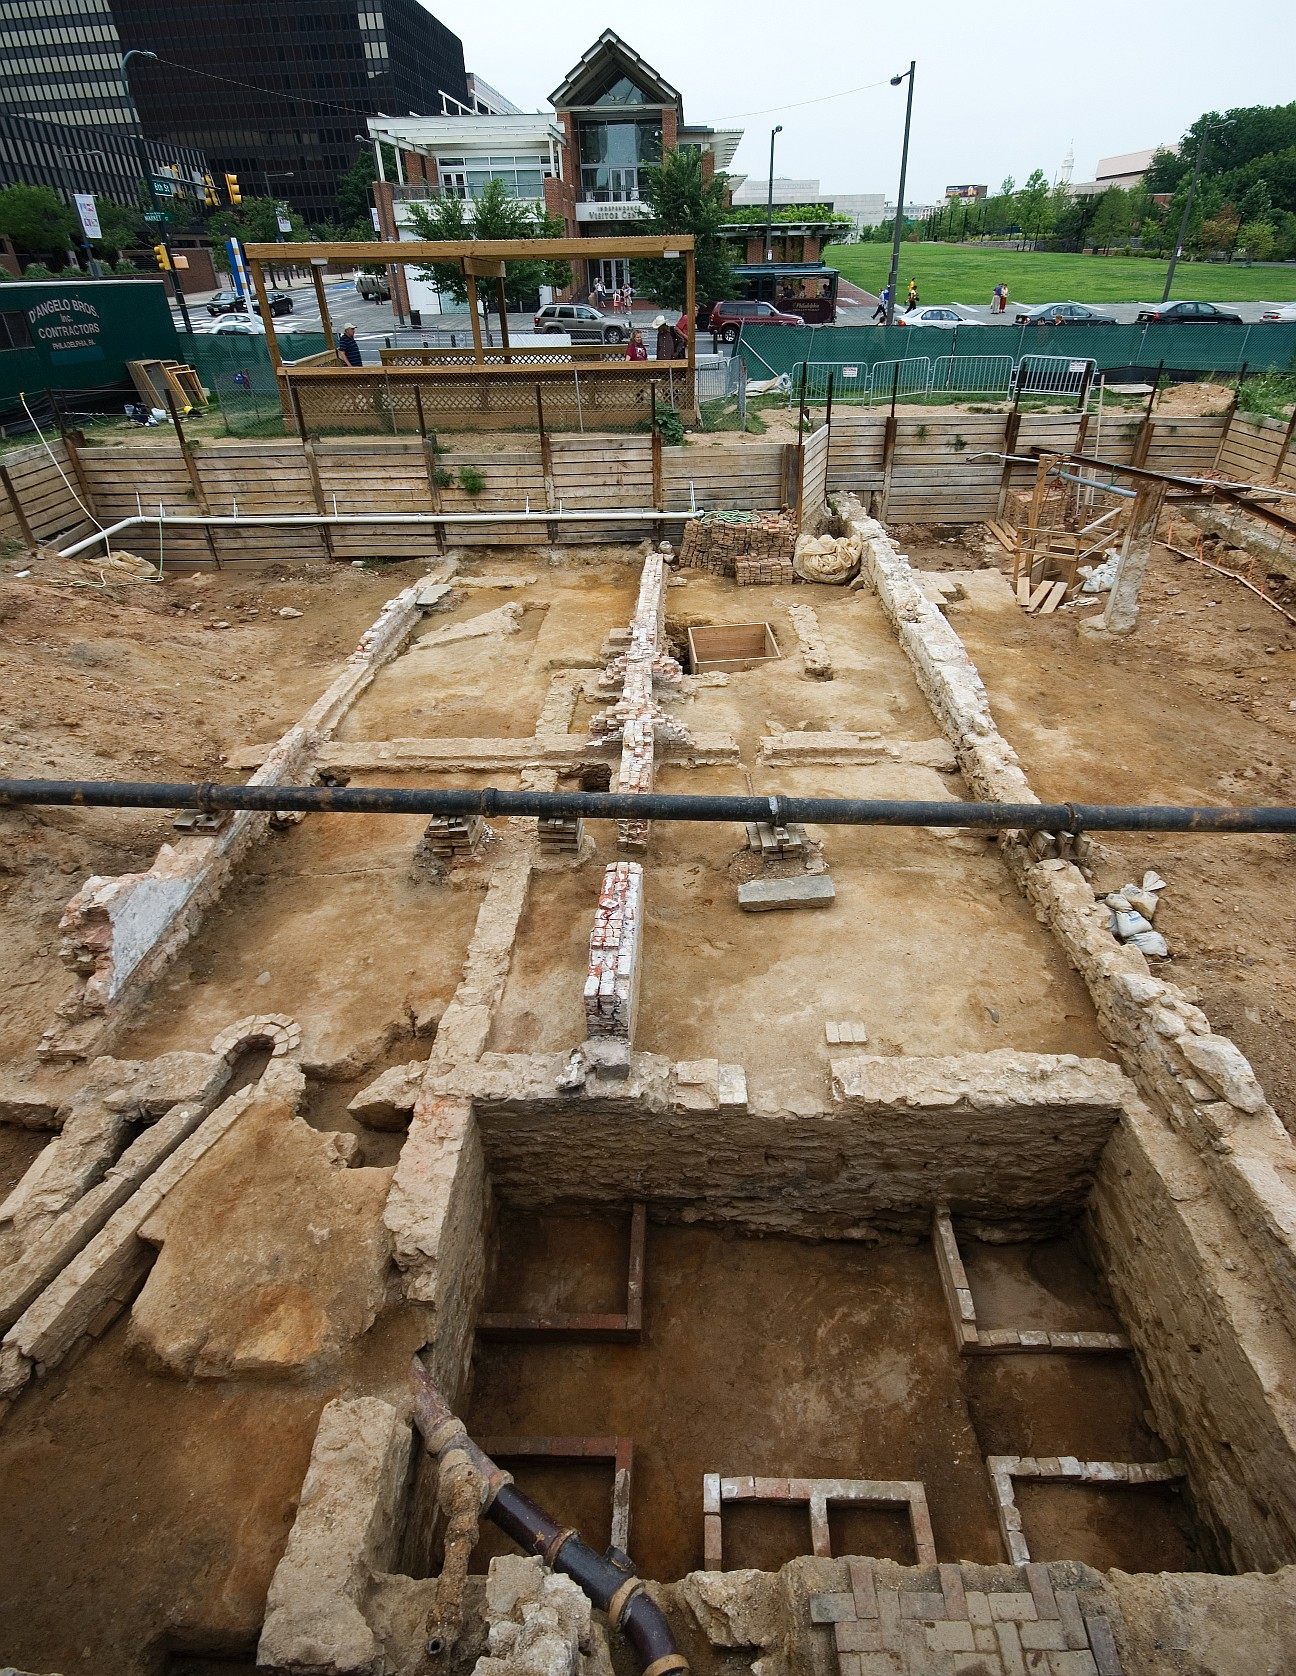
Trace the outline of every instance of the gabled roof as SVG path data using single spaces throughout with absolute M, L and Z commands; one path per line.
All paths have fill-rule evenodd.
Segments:
M 615 71 L 628 77 L 647 94 L 647 103 L 682 108 L 681 94 L 611 29 L 605 29 L 549 97 L 550 102 L 557 110 L 595 103 L 589 95 L 609 71 Z

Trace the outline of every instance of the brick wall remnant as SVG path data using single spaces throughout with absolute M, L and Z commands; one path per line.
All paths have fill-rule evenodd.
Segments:
M 810 679 L 825 680 L 833 678 L 832 660 L 816 612 L 808 606 L 794 604 L 789 607 L 789 615 L 798 640 L 804 672 Z
M 632 1043 L 639 988 L 642 946 L 643 868 L 639 863 L 623 861 L 610 864 L 606 869 L 591 934 L 588 972 L 583 993 L 588 1037 L 610 1037 Z

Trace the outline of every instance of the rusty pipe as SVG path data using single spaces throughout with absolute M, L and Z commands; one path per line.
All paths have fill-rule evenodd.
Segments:
M 459 1451 L 471 1465 L 485 1489 L 480 1515 L 489 1519 L 526 1552 L 539 1556 L 548 1569 L 570 1577 L 633 1645 L 644 1676 L 667 1676 L 673 1672 L 688 1672 L 688 1663 L 678 1648 L 665 1614 L 646 1592 L 627 1557 L 615 1549 L 600 1557 L 572 1527 L 563 1526 L 516 1487 L 512 1479 L 471 1441 L 462 1422 L 451 1411 L 421 1360 L 416 1357 L 411 1370 L 415 1388 L 414 1417 L 426 1448 L 442 1463 Z M 445 1649 L 428 1644 L 428 1652 L 434 1656 Z

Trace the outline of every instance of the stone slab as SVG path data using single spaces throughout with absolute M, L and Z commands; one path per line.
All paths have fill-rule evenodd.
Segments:
M 823 875 L 806 876 L 787 879 L 753 880 L 738 887 L 738 904 L 744 912 L 766 912 L 784 909 L 829 907 L 833 902 L 836 894 L 832 879 Z

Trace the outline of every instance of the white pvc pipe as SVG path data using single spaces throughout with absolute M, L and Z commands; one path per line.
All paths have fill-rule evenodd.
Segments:
M 559 511 L 542 512 L 335 514 L 179 515 L 128 517 L 59 552 L 61 557 L 73 558 L 124 530 L 142 525 L 206 528 L 264 526 L 360 526 L 383 525 L 442 526 L 449 524 L 475 526 L 504 524 L 578 522 L 583 524 L 688 521 L 701 515 L 697 510 L 671 511 L 649 508 L 575 512 Z

